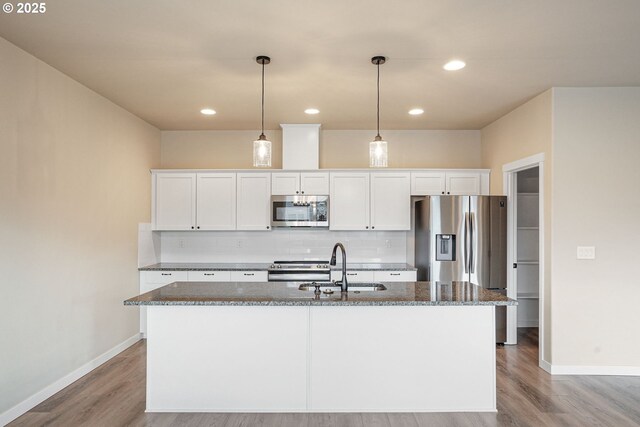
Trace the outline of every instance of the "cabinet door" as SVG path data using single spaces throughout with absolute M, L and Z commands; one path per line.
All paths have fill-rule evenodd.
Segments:
M 231 282 L 268 282 L 268 271 L 231 271 Z
M 302 194 L 309 195 L 329 195 L 329 174 L 320 172 L 318 173 L 300 173 L 300 186 Z
M 236 210 L 237 214 L 237 230 L 270 230 L 270 213 L 271 173 L 237 173 L 237 206 Z
M 348 283 L 369 283 L 374 281 L 374 271 L 357 271 L 347 270 L 347 279 Z M 340 270 L 331 270 L 331 281 L 340 281 L 342 277 L 342 274 Z
M 205 230 L 232 230 L 236 228 L 236 173 L 199 173 L 197 176 L 197 204 L 196 229 Z
M 155 176 L 155 187 L 153 205 L 153 230 L 188 230 L 195 229 L 196 211 L 196 174 L 192 173 L 157 173 Z
M 231 271 L 188 271 L 188 282 L 226 282 L 231 281 Z
M 413 282 L 417 281 L 417 275 L 416 271 L 374 271 L 374 282 Z
M 410 222 L 411 214 L 410 173 L 371 173 L 371 230 L 409 230 L 411 226 Z
M 480 174 L 475 172 L 446 172 L 446 189 L 447 195 L 480 195 Z
M 274 195 L 292 195 L 299 194 L 300 190 L 300 173 L 272 173 L 271 176 L 272 181 L 271 194 Z
M 346 172 L 342 173 L 330 173 L 330 214 L 329 221 L 331 230 L 369 230 L 369 173 L 355 173 Z
M 411 172 L 411 195 L 421 196 L 424 195 L 441 195 L 445 194 L 446 188 L 446 174 L 443 172 Z

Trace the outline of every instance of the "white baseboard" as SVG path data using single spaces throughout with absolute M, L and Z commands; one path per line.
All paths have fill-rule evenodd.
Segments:
M 140 334 L 138 333 L 119 344 L 68 374 L 1 414 L 0 415 L 0 424 L 2 427 L 25 413 L 53 395 L 112 358 L 140 340 Z
M 551 370 L 543 368 L 553 375 L 594 375 L 617 376 L 640 376 L 640 366 L 583 366 L 561 365 L 549 365 Z M 541 368 L 542 366 L 542 360 L 541 362 Z
M 546 361 L 542 359 L 540 359 L 539 362 L 539 367 L 551 374 L 552 372 L 552 365 Z

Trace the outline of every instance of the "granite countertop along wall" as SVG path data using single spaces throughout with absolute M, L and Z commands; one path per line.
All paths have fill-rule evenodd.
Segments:
M 440 283 L 422 282 L 407 282 L 385 283 L 388 289 L 383 291 L 366 291 L 356 292 L 356 286 L 346 293 L 340 293 L 315 295 L 313 291 L 298 291 L 299 283 L 291 282 L 176 282 L 124 301 L 124 305 L 161 306 L 167 305 L 194 306 L 350 306 L 478 306 L 517 305 L 517 301 L 467 282 Z
M 159 271 L 163 270 L 184 271 L 262 271 L 268 269 L 271 263 L 159 263 L 139 268 L 139 271 Z M 408 264 L 402 263 L 347 263 L 347 269 L 351 271 L 416 271 L 416 268 Z M 340 270 L 342 265 L 338 264 L 337 266 L 332 266 L 331 270 Z

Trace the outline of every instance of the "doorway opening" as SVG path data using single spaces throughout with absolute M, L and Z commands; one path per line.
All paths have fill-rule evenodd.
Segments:
M 521 335 L 528 328 L 537 328 L 537 330 L 527 330 L 538 336 L 539 364 L 543 361 L 544 349 L 544 206 L 544 154 L 539 154 L 503 166 L 504 190 L 508 198 L 508 260 L 509 272 L 507 276 L 507 296 L 518 300 L 518 306 L 509 307 L 507 314 L 507 344 L 516 344 L 519 331 Z

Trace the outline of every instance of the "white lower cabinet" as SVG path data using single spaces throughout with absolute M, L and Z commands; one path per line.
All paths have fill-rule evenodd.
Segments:
M 416 281 L 416 271 L 393 271 L 389 270 L 369 271 L 361 271 L 347 270 L 347 281 L 351 283 L 376 282 L 395 282 Z M 341 280 L 342 274 L 340 270 L 331 270 L 331 281 L 337 281 Z
M 412 282 L 417 280 L 417 271 L 374 271 L 374 282 L 403 282 L 407 281 Z
M 218 282 L 231 281 L 231 271 L 189 271 L 188 276 L 188 282 Z
M 232 282 L 264 282 L 268 281 L 268 271 L 232 271 L 230 277 Z
M 145 293 L 174 282 L 268 282 L 267 271 L 180 271 L 174 270 L 172 271 L 161 270 L 157 271 L 140 271 L 140 294 Z M 147 310 L 145 307 L 140 307 L 140 333 L 146 338 Z
M 179 281 L 188 281 L 188 271 L 142 271 L 140 274 L 140 294 L 145 293 L 174 282 Z M 146 307 L 140 307 L 140 331 L 143 337 L 146 336 L 147 310 Z

